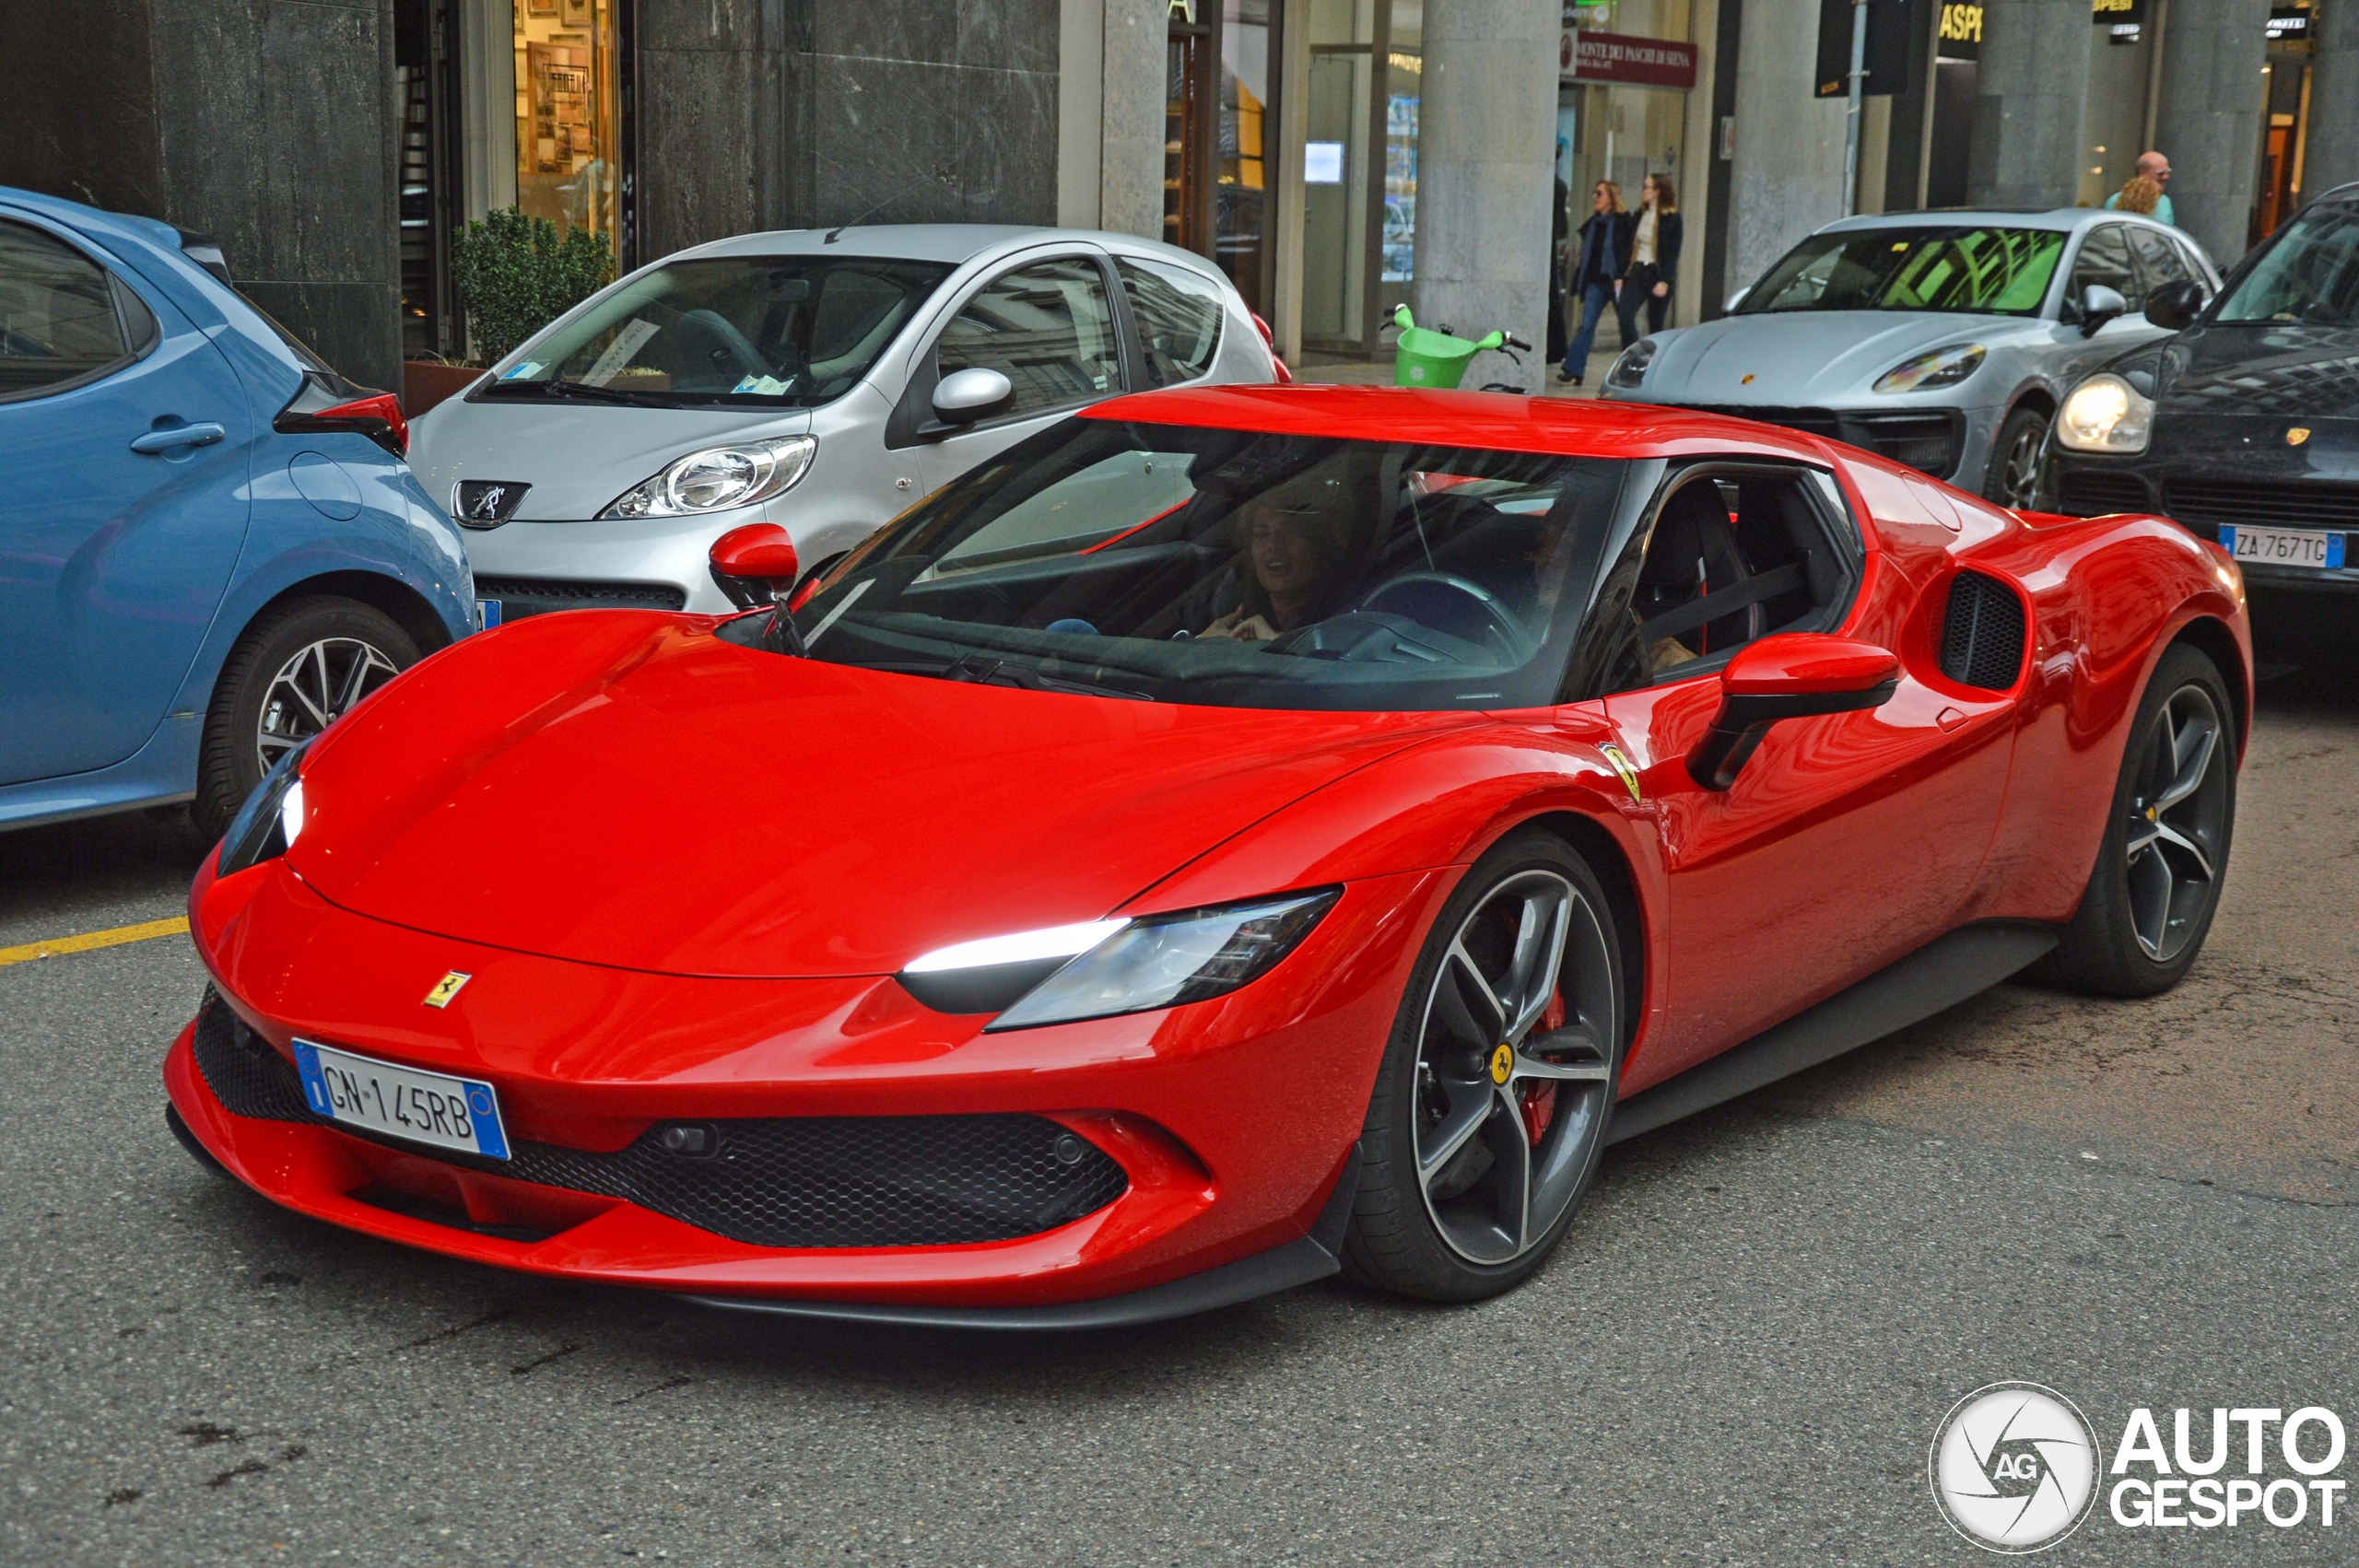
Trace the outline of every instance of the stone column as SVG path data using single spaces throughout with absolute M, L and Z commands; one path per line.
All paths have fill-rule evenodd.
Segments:
M 2201 244 L 2224 274 L 2243 255 L 2259 175 L 2265 92 L 2266 29 L 2271 0 L 2171 0 L 2164 43 L 2163 72 L 2156 120 L 2155 146 L 2170 159 L 2174 174 L 2167 187 L 2177 224 Z
M 1558 0 L 1428 0 L 1424 13 L 1414 256 L 1414 313 L 1422 325 L 1448 323 L 1468 337 L 1502 326 L 1533 344 L 1520 379 L 1527 389 L 1537 387 L 1546 369 L 1544 357 L 1560 14 Z M 1513 367 L 1487 357 L 1473 370 L 1482 380 L 1514 380 Z
M 2075 204 L 2083 114 L 2094 25 L 2090 0 L 1987 0 L 1968 168 L 1967 200 L 1976 206 L 2043 209 Z M 2173 4 L 2170 31 L 2177 32 L 2178 6 Z
M 2359 0 L 2330 0 L 2313 15 L 2318 17 L 2301 194 L 2307 201 L 2342 184 L 2359 181 Z

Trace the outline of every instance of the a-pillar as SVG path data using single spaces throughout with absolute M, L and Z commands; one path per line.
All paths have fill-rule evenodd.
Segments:
M 1466 337 L 1501 327 L 1545 350 L 1548 268 L 1551 263 L 1560 0 L 1426 0 L 1418 124 L 1414 311 L 1420 325 L 1448 324 Z M 1469 382 L 1518 380 L 1511 366 L 1488 357 L 1473 367 Z M 1526 356 L 1521 383 L 1535 389 L 1546 369 L 1538 354 Z
M 1968 157 L 1967 202 L 1977 207 L 2044 209 L 2075 204 L 2083 104 L 2087 96 L 2092 23 L 2091 0 L 1987 0 L 1978 78 L 1978 95 Z
M 2266 29 L 2271 0 L 2169 0 L 2163 41 L 2163 67 L 2154 143 L 2173 166 L 2168 189 L 2176 223 L 2201 242 L 2224 274 L 2243 255 L 2258 182 L 2265 102 Z
M 2359 0 L 2335 0 L 2312 13 L 2318 18 L 2301 193 L 2305 200 L 2313 199 L 2340 185 L 2359 181 Z

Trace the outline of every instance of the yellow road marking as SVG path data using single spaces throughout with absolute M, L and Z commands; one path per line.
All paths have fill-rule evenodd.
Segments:
M 54 956 L 184 933 L 189 930 L 187 918 L 178 917 L 6 948 L 0 948 L 0 966 Z

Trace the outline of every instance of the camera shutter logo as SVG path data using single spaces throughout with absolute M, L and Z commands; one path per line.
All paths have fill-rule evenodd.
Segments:
M 1954 1407 L 1937 1430 L 1928 1459 L 1931 1490 L 1945 1519 L 1970 1542 L 1997 1552 L 2016 1554 L 2037 1551 L 2066 1538 L 2086 1519 L 2095 1502 L 2102 1458 L 2094 1429 L 2082 1412 L 2060 1393 L 2037 1384 L 2010 1381 L 1978 1388 Z

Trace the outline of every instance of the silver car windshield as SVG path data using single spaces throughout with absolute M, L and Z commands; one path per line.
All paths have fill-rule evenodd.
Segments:
M 1802 310 L 1895 310 L 2036 316 L 2064 250 L 2068 235 L 2055 230 L 1972 226 L 1869 228 L 1812 235 L 1779 261 L 1739 305 L 1735 314 L 1754 314 Z
M 793 614 L 813 658 L 920 675 L 1213 706 L 1374 710 L 1431 710 L 1532 706 L 1555 701 L 1630 464 L 1612 460 L 1081 419 L 1050 427 L 928 498 L 851 556 Z
M 581 316 L 532 343 L 487 394 L 503 399 L 557 400 L 569 397 L 674 407 L 721 404 L 808 407 L 832 401 L 854 386 L 951 270 L 939 263 L 855 257 L 733 256 L 683 260 L 656 267 L 612 288 Z
M 2336 205 L 2313 206 L 2294 219 L 2226 295 L 2215 318 L 2219 322 L 2296 322 L 2337 326 L 2359 325 L 2359 210 Z

